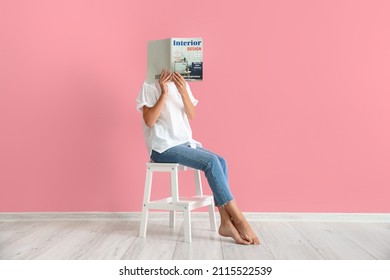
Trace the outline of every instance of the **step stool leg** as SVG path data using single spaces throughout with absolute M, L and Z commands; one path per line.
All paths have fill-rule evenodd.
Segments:
M 177 167 L 173 167 L 171 171 L 171 183 L 170 181 L 171 187 L 171 191 L 172 205 L 175 206 L 179 200 L 179 188 L 178 183 L 179 185 L 178 178 L 178 171 Z M 169 221 L 170 227 L 174 227 L 175 225 L 175 210 L 171 210 L 169 216 Z
M 142 210 L 141 219 L 140 229 L 139 233 L 139 237 L 143 237 L 143 239 L 146 235 L 147 226 L 148 214 L 149 210 L 144 206 L 143 207 L 144 209 Z
M 146 235 L 147 226 L 148 214 L 149 210 L 148 205 L 150 201 L 150 197 L 152 184 L 153 171 L 152 171 L 149 166 L 147 169 L 145 183 L 144 195 L 142 209 L 141 220 L 139 234 L 140 237 L 145 237 Z
M 196 195 L 201 196 L 203 195 L 202 184 L 201 179 L 201 175 L 200 170 L 194 170 L 195 183 L 196 189 Z
M 184 236 L 185 242 L 191 243 L 191 222 L 190 211 L 188 207 L 189 206 L 186 206 L 183 212 L 184 216 Z
M 208 206 L 209 208 L 209 212 L 210 226 L 211 230 L 216 232 L 217 230 L 216 219 L 215 214 L 215 210 L 214 201 L 212 204 Z
M 174 228 L 175 226 L 175 212 L 176 211 L 173 210 L 169 211 L 169 223 L 170 227 Z

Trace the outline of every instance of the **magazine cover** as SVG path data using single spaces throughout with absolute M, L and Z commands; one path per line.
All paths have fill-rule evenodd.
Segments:
M 202 81 L 203 77 L 203 38 L 170 38 L 168 39 L 156 40 L 148 42 L 147 59 L 147 75 L 146 79 L 148 82 L 152 82 L 158 79 L 162 70 L 165 68 L 173 72 L 178 72 L 188 81 Z

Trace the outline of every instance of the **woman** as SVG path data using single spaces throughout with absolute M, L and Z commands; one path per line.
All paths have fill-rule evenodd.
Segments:
M 187 83 L 179 73 L 173 73 L 164 69 L 161 73 L 160 78 L 157 83 L 149 83 L 145 82 L 137 98 L 137 109 L 143 113 L 145 141 L 151 158 L 156 163 L 177 163 L 197 169 L 203 170 L 214 195 L 215 205 L 218 207 L 221 219 L 221 224 L 219 230 L 220 235 L 233 238 L 238 244 L 259 244 L 258 238 L 236 204 L 229 188 L 226 161 L 220 156 L 203 148 L 200 143 L 192 139 L 192 132 L 188 121 L 195 117 L 195 107 L 198 101 L 194 97 Z

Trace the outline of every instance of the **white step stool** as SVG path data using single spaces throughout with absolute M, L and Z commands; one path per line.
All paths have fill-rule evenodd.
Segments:
M 169 220 L 170 227 L 174 227 L 175 223 L 175 211 L 183 211 L 184 221 L 184 236 L 185 242 L 191 242 L 191 222 L 190 211 L 205 206 L 209 207 L 210 226 L 212 231 L 217 231 L 214 206 L 214 198 L 210 195 L 203 195 L 200 172 L 200 170 L 193 169 L 176 163 L 146 163 L 147 167 L 143 202 L 142 213 L 139 236 L 142 237 L 146 236 L 148 214 L 149 209 L 162 210 L 166 210 L 170 211 Z M 150 201 L 153 172 L 170 172 L 171 196 L 161 200 Z M 178 174 L 179 171 L 186 171 L 189 170 L 193 170 L 195 176 L 196 196 L 188 197 L 179 197 Z

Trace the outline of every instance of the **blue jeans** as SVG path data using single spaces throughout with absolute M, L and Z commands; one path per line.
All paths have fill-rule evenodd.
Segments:
M 228 173 L 226 161 L 220 156 L 197 145 L 196 149 L 190 147 L 189 143 L 179 145 L 175 146 L 161 153 L 159 153 L 153 150 L 151 156 L 152 160 L 157 163 L 176 163 L 196 169 L 203 170 L 213 194 L 216 207 L 217 206 L 222 206 L 233 199 L 228 182 Z

